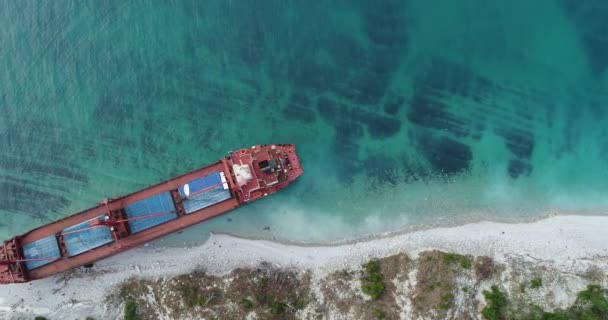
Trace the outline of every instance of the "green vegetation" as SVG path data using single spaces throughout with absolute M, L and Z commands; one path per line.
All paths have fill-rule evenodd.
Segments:
M 379 320 L 383 320 L 386 319 L 386 315 L 384 311 L 377 309 L 373 311 L 373 315 L 375 319 Z
M 183 284 L 179 286 L 179 291 L 181 294 L 183 301 L 186 306 L 191 308 L 195 306 L 204 304 L 205 300 L 202 296 L 199 295 L 199 291 L 197 287 L 191 284 Z
M 269 304 L 270 312 L 273 314 L 280 314 L 284 312 L 285 310 L 286 304 L 276 299 L 272 299 Z
M 287 305 L 288 304 L 273 296 L 268 294 L 264 295 L 256 295 L 256 301 L 261 305 L 266 305 L 271 314 L 282 314 L 286 309 Z M 254 303 L 246 299 L 241 300 L 241 305 L 243 305 L 246 310 L 254 308 Z M 294 308 L 296 309 L 300 309 L 304 307 L 304 303 L 296 301 Z
M 506 319 L 507 306 L 508 302 L 506 294 L 501 291 L 494 284 L 491 288 L 491 291 L 484 290 L 483 293 L 484 296 L 487 301 L 487 305 L 482 309 L 482 315 L 484 319 L 491 320 L 497 320 Z
M 535 277 L 537 278 L 532 279 L 530 285 L 530 286 L 532 289 L 536 289 L 542 287 L 542 279 L 539 277 Z
M 572 313 L 577 315 L 581 319 L 604 319 L 608 318 L 608 290 L 604 289 L 597 285 L 589 285 L 586 290 L 578 293 L 576 302 L 575 302 L 574 306 L 569 309 Z
M 367 263 L 363 265 L 364 271 L 362 279 L 362 291 L 366 294 L 370 296 L 372 300 L 378 300 L 380 296 L 385 292 L 385 286 L 383 276 L 380 271 L 379 262 L 376 260 L 372 260 Z
M 36 320 L 47 320 L 47 318 L 43 316 L 37 316 L 33 319 Z
M 280 314 L 284 312 L 287 305 L 283 302 L 269 294 L 261 294 L 256 296 L 256 299 L 259 304 L 266 305 L 268 306 L 270 313 L 275 314 Z M 247 309 L 249 309 L 248 305 L 251 303 L 250 307 L 254 307 L 253 303 L 247 299 L 242 299 L 241 304 Z
M 441 299 L 438 307 L 442 310 L 449 310 L 453 305 L 454 300 L 454 296 L 451 292 L 447 292 L 441 295 Z
M 246 298 L 244 298 L 240 300 L 241 307 L 242 305 L 245 310 L 250 310 L 254 308 L 255 305 L 254 304 L 252 301 Z
M 470 257 L 465 256 L 453 253 L 443 253 L 443 257 L 444 261 L 448 264 L 459 264 L 462 268 L 466 269 L 470 269 L 472 266 L 472 261 Z
M 124 318 L 126 320 L 136 320 L 137 318 L 137 306 L 135 302 L 132 298 L 127 298 L 125 305 Z
M 483 294 L 487 301 L 487 305 L 482 311 L 483 318 L 487 320 L 517 319 L 526 320 L 601 320 L 608 319 L 608 290 L 602 288 L 596 285 L 589 285 L 587 289 L 578 293 L 575 303 L 565 310 L 556 310 L 552 312 L 547 312 L 536 306 L 527 306 L 526 310 L 515 310 L 509 308 L 509 301 L 505 293 L 499 290 L 497 286 L 492 286 L 490 291 L 484 291 Z
M 212 290 L 211 292 L 207 292 L 206 295 L 202 295 L 199 288 L 193 284 L 187 283 L 183 283 L 179 285 L 178 289 L 182 297 L 184 304 L 189 308 L 197 306 L 202 306 L 209 303 L 213 300 L 222 294 L 217 290 Z

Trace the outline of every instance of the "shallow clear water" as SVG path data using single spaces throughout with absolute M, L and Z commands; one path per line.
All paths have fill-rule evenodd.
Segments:
M 433 0 L 371 1 L 213 1 L 136 2 L 94 1 L 73 2 L 3 1 L 0 15 L 0 235 L 8 237 L 91 206 L 105 197 L 121 195 L 213 162 L 231 150 L 266 143 L 297 143 L 306 172 L 295 185 L 272 197 L 244 207 L 210 223 L 185 232 L 181 237 L 197 239 L 212 231 L 294 240 L 323 241 L 429 225 L 443 225 L 483 219 L 517 221 L 565 211 L 604 213 L 608 206 L 608 107 L 608 2 L 563 0 L 492 2 L 478 0 L 451 3 Z

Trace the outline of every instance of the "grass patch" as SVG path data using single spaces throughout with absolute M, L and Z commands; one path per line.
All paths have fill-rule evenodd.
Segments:
M 535 277 L 537 278 L 532 279 L 530 283 L 530 287 L 533 289 L 537 289 L 541 287 L 542 287 L 543 283 L 542 284 L 542 279 L 539 277 Z
M 487 320 L 519 319 L 524 320 L 601 320 L 608 319 L 608 290 L 602 288 L 596 285 L 589 285 L 587 289 L 578 293 L 575 303 L 565 310 L 555 310 L 552 312 L 547 312 L 536 306 L 532 305 L 524 306 L 525 310 L 509 310 L 509 301 L 507 295 L 496 286 L 492 286 L 490 291 L 483 291 L 483 294 L 486 299 L 487 305 L 483 308 L 482 313 L 483 318 Z
M 418 269 L 416 275 L 417 282 L 413 294 L 412 305 L 415 315 L 420 318 L 434 318 L 438 319 L 449 318 L 448 311 L 453 307 L 455 296 L 462 288 L 455 285 L 455 279 L 464 273 L 468 273 L 461 266 L 461 260 L 470 261 L 470 259 L 461 255 L 455 254 L 451 254 L 435 250 L 422 253 L 419 258 Z
M 283 313 L 285 310 L 286 304 L 282 302 L 277 300 L 278 299 L 273 299 L 269 304 L 269 309 L 271 313 L 276 315 L 279 314 Z
M 362 290 L 365 294 L 369 295 L 372 300 L 378 300 L 380 296 L 385 292 L 385 286 L 383 276 L 380 272 L 380 268 L 378 260 L 372 260 L 367 263 L 363 265 L 364 271 L 362 279 Z
M 467 257 L 462 257 L 464 258 L 460 260 L 460 266 L 465 269 L 471 269 L 472 265 L 472 263 L 471 259 Z
M 484 290 L 483 294 L 488 304 L 482 309 L 482 315 L 484 319 L 489 320 L 498 320 L 507 319 L 507 310 L 508 300 L 506 294 L 501 291 L 497 286 L 493 285 L 490 291 Z
M 158 312 L 167 319 L 245 319 L 249 313 L 255 313 L 259 319 L 294 319 L 297 310 L 305 308 L 310 298 L 310 276 L 309 272 L 295 273 L 272 268 L 261 263 L 257 269 L 237 269 L 221 277 L 211 276 L 202 271 L 197 271 L 170 278 L 153 280 L 134 279 L 124 282 L 119 293 L 122 309 L 130 298 L 137 304 L 136 313 L 138 319 L 155 319 L 159 318 Z M 154 299 L 153 303 L 148 302 L 151 295 Z M 119 310 L 124 314 L 129 313 Z
M 608 290 L 604 289 L 597 285 L 588 285 L 587 290 L 582 291 L 577 294 L 577 299 L 573 307 L 570 307 L 570 312 L 578 317 L 578 319 L 608 319 Z
M 254 308 L 255 306 L 255 304 L 250 300 L 246 298 L 242 298 L 244 299 L 241 299 L 240 304 L 245 310 L 250 310 Z
M 440 310 L 448 310 L 453 306 L 454 300 L 454 296 L 451 292 L 447 292 L 441 295 L 441 300 L 438 306 Z
M 191 308 L 195 306 L 204 304 L 205 300 L 199 293 L 198 287 L 191 284 L 183 284 L 178 287 L 178 289 L 181 295 L 184 303 L 187 307 Z
M 443 253 L 443 257 L 444 261 L 448 264 L 459 264 L 462 268 L 466 269 L 470 269 L 472 266 L 472 259 L 469 257 L 453 253 Z
M 125 305 L 124 314 L 124 319 L 127 320 L 136 320 L 137 318 L 137 306 L 135 301 L 131 298 L 127 298 Z
M 382 320 L 386 319 L 386 315 L 384 311 L 377 309 L 376 308 L 373 312 L 373 317 L 378 320 Z

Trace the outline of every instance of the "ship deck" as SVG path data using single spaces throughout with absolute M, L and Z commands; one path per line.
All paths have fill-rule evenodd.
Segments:
M 214 174 L 221 173 L 228 175 L 227 168 L 223 161 L 123 197 L 98 206 L 31 231 L 21 238 L 21 244 L 27 258 L 42 259 L 59 258 L 53 261 L 44 260 L 28 262 L 29 279 L 39 279 L 99 260 L 125 250 L 129 249 L 220 215 L 239 206 L 238 200 L 230 194 L 229 190 L 222 192 L 211 189 L 214 200 L 205 202 L 201 197 L 202 192 L 194 195 L 189 189 L 193 182 L 199 182 L 204 187 L 215 182 Z M 126 236 L 119 235 L 120 229 L 103 226 L 91 229 L 88 225 L 88 221 L 108 217 L 108 212 L 116 212 L 125 209 L 128 218 L 142 214 L 159 214 L 151 219 L 128 221 L 130 233 Z M 167 207 L 167 201 L 162 199 L 173 192 L 181 195 L 180 199 L 186 198 L 188 192 L 192 196 L 180 202 L 182 211 Z M 64 234 L 62 241 L 55 241 L 57 234 Z M 157 203 L 151 205 L 151 199 Z M 71 235 L 83 235 L 75 238 Z M 214 184 L 210 187 L 215 187 L 219 184 Z M 219 188 L 223 189 L 220 181 Z
M 287 186 L 303 173 L 294 146 L 290 145 L 264 145 L 238 150 L 216 163 L 125 196 L 105 200 L 97 206 L 40 227 L 5 242 L 0 248 L 0 284 L 22 282 L 43 278 L 86 265 L 173 233 L 223 214 L 243 204 L 272 194 Z

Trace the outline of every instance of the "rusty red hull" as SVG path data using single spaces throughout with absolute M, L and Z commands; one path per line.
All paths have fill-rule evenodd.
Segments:
M 43 226 L 4 242 L 0 249 L 0 284 L 26 282 L 47 277 L 100 260 L 221 215 L 244 204 L 272 194 L 284 188 L 300 176 L 303 172 L 294 144 L 263 145 L 231 152 L 229 156 L 213 164 L 125 196 L 104 201 L 100 205 Z M 169 208 L 164 211 L 156 208 Z

